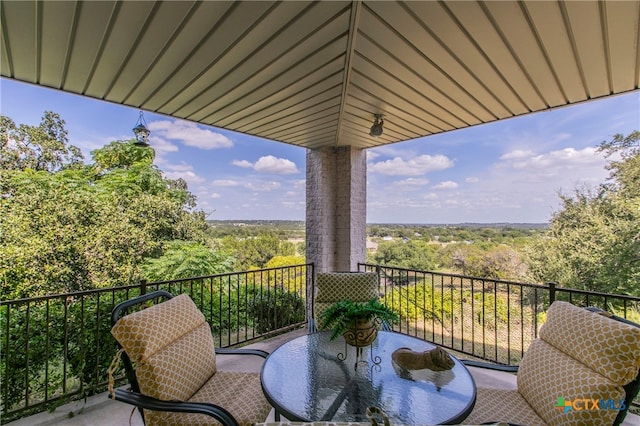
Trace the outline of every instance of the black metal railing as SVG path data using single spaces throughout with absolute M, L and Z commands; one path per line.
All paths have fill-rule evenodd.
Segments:
M 394 330 L 428 340 L 448 349 L 461 353 L 463 357 L 479 359 L 495 363 L 515 365 L 519 363 L 532 340 L 537 337 L 539 328 L 545 320 L 548 307 L 554 300 L 563 300 L 582 307 L 595 306 L 636 323 L 640 323 L 640 297 L 564 288 L 553 282 L 542 285 L 423 271 L 369 264 L 358 264 L 359 271 L 375 271 L 379 274 L 386 304 L 400 314 L 400 321 L 393 325 Z M 635 413 L 640 412 L 640 395 L 632 402 L 630 410 Z
M 0 302 L 0 374 L 2 402 L 0 422 L 4 423 L 106 390 L 108 365 L 116 351 L 116 345 L 110 334 L 110 312 L 118 302 L 161 288 L 175 294 L 188 293 L 203 312 L 211 327 L 219 347 L 235 346 L 305 325 L 307 289 L 311 290 L 314 273 L 313 264 L 292 266 L 151 283 L 141 282 L 136 285 Z M 553 300 L 565 300 L 580 306 L 596 306 L 636 322 L 640 321 L 640 297 L 617 295 L 563 288 L 553 283 L 538 285 L 359 263 L 358 270 L 379 272 L 386 303 L 400 314 L 400 321 L 393 326 L 396 331 L 422 338 L 467 356 L 502 364 L 518 364 L 544 319 L 546 310 Z
M 116 343 L 110 334 L 110 312 L 117 303 L 150 291 L 162 289 L 175 294 L 188 293 L 204 314 L 212 328 L 218 348 L 243 344 L 272 335 L 282 333 L 305 324 L 306 292 L 313 276 L 313 264 L 300 265 L 150 283 L 143 281 L 135 285 L 7 301 L 0 301 L 0 375 L 2 402 L 0 420 L 3 424 L 17 418 L 50 409 L 74 399 L 80 399 L 106 390 L 108 381 L 107 371 L 112 358 L 117 351 Z
M 501 364 L 518 364 L 532 340 L 537 337 L 538 330 L 545 318 L 547 308 L 555 300 L 565 300 L 579 306 L 595 306 L 636 322 L 640 322 L 640 297 L 610 294 L 563 288 L 554 283 L 542 285 L 423 271 L 369 264 L 359 264 L 359 271 L 378 271 L 386 304 L 400 314 L 400 321 L 394 325 L 394 330 L 425 339 L 470 357 Z

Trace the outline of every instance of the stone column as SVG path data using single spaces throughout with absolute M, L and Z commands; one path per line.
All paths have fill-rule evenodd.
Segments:
M 306 262 L 314 262 L 316 272 L 333 271 L 356 271 L 358 262 L 366 261 L 366 154 L 364 150 L 347 147 L 307 150 L 306 203 Z

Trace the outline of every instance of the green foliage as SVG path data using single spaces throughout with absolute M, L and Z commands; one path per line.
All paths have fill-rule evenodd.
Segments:
M 241 239 L 229 236 L 223 238 L 220 244 L 223 250 L 233 253 L 236 258 L 235 270 L 248 270 L 254 268 L 260 269 L 265 267 L 268 262 L 275 256 L 294 256 L 296 251 L 293 243 L 281 240 L 275 233 L 268 232 L 252 237 Z
M 609 163 L 609 168 L 612 172 L 610 182 L 593 189 L 576 189 L 572 195 L 561 195 L 562 209 L 554 214 L 548 234 L 534 241 L 527 249 L 531 279 L 545 282 L 554 281 L 565 287 L 621 294 L 640 294 L 640 183 L 640 148 L 640 132 L 636 131 L 626 137 L 617 134 L 611 142 L 602 142 L 601 149 L 609 155 L 616 153 L 620 155 L 620 160 Z
M 22 125 L 18 128 L 8 117 L 0 117 L 1 154 L 0 193 L 0 213 L 3 223 L 3 231 L 0 235 L 0 295 L 7 299 L 13 299 L 128 284 L 138 279 L 143 260 L 161 255 L 163 241 L 182 240 L 203 241 L 206 224 L 202 212 L 190 212 L 194 199 L 183 181 L 164 179 L 160 171 L 152 165 L 153 151 L 149 148 L 139 148 L 129 142 L 117 141 L 93 152 L 95 164 L 88 166 L 80 164 L 75 148 L 67 145 L 64 123 L 56 114 L 46 112 L 42 124 L 36 128 Z
M 78 392 L 85 397 L 104 390 L 103 383 L 111 359 L 116 350 L 115 343 L 110 334 L 110 313 L 115 303 L 120 301 L 111 294 L 71 298 L 63 297 L 32 301 L 27 304 L 17 305 L 10 310 L 7 306 L 0 307 L 0 327 L 10 332 L 2 336 L 3 355 L 0 359 L 0 371 L 8 386 L 3 388 L 3 402 L 9 408 L 23 401 L 25 394 L 29 393 L 30 405 L 45 399 L 45 394 L 50 398 L 57 394 L 70 394 Z
M 211 249 L 198 242 L 173 240 L 165 242 L 163 253 L 159 258 L 150 258 L 142 265 L 143 277 L 150 281 L 159 281 L 172 280 L 182 278 L 197 277 L 218 274 L 233 271 L 234 259 L 225 253 Z
M 252 315 L 254 327 L 259 334 L 265 333 L 298 323 L 304 322 L 305 318 L 306 302 L 298 293 L 288 291 L 278 288 L 274 288 L 261 295 L 255 297 L 249 307 L 249 314 Z
M 91 153 L 96 167 L 100 172 L 105 172 L 122 169 L 124 170 L 129 169 L 138 165 L 151 165 L 155 156 L 153 149 L 138 146 L 131 143 L 123 143 L 123 141 L 116 141 L 108 144 L 101 148 L 96 150 Z
M 73 145 L 68 145 L 67 132 L 64 126 L 65 122 L 61 119 L 59 115 L 50 111 L 46 111 L 43 116 L 41 122 L 38 126 L 21 125 L 17 126 L 13 120 L 5 116 L 0 116 L 0 170 L 9 171 L 30 169 L 38 171 L 54 172 L 66 167 L 73 167 L 81 164 L 82 158 L 81 150 Z
M 355 302 L 348 300 L 344 300 L 337 302 L 329 307 L 321 314 L 320 323 L 320 329 L 331 329 L 331 339 L 334 339 L 346 331 L 350 323 L 359 319 L 371 320 L 376 318 L 384 322 L 391 323 L 398 320 L 398 315 L 390 308 L 381 303 L 376 297 L 366 302 Z
M 385 299 L 387 304 L 404 319 L 416 320 L 419 319 L 434 319 L 439 322 L 443 322 L 446 319 L 451 319 L 455 310 L 454 302 L 451 293 L 432 288 L 431 284 L 420 283 L 412 284 L 408 284 L 402 285 L 394 286 L 391 292 L 388 292 Z
M 526 265 L 519 251 L 512 247 L 504 244 L 497 245 L 495 244 L 482 243 L 478 244 L 455 244 L 447 248 L 449 263 L 449 267 L 465 275 L 488 278 L 517 280 L 523 277 L 526 270 Z
M 413 321 L 428 320 L 434 320 L 442 324 L 452 323 L 462 310 L 462 305 L 471 306 L 473 297 L 473 304 L 476 314 L 474 319 L 477 324 L 492 328 L 497 326 L 496 322 L 506 324 L 508 320 L 508 304 L 505 296 L 487 292 L 464 290 L 461 295 L 457 292 L 452 292 L 443 287 L 435 287 L 430 283 L 419 282 L 394 287 L 386 296 L 385 303 L 404 319 Z M 484 321 L 482 315 L 484 311 Z
M 306 261 L 304 256 L 294 255 L 288 255 L 284 256 L 275 256 L 266 263 L 265 268 L 277 268 L 304 264 Z
M 306 268 L 289 268 L 292 266 L 305 264 L 305 258 L 301 256 L 275 256 L 264 266 L 267 268 L 283 268 L 270 271 L 268 274 L 270 282 L 274 283 L 273 286 L 278 287 L 287 291 L 296 293 L 300 295 L 306 295 L 306 283 L 307 279 Z
M 422 270 L 426 271 L 438 269 L 436 249 L 433 245 L 421 240 L 410 240 L 408 241 L 384 241 L 379 243 L 377 251 L 371 257 L 373 263 L 411 269 Z

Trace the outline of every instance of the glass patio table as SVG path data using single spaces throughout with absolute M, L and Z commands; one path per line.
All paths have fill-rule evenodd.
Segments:
M 359 349 L 346 344 L 341 336 L 332 341 L 329 332 L 313 333 L 296 338 L 275 349 L 264 362 L 261 373 L 261 381 L 264 394 L 276 411 L 276 421 L 281 414 L 291 421 L 304 421 L 365 422 L 369 421 L 365 414 L 367 407 L 375 406 L 381 408 L 389 418 L 391 424 L 416 425 L 459 423 L 467 417 L 473 408 L 476 396 L 476 385 L 465 365 L 453 356 L 454 365 L 452 369 L 438 372 L 427 369 L 405 370 L 392 361 L 392 353 L 399 348 L 408 348 L 413 351 L 420 352 L 433 349 L 435 345 L 426 341 L 399 333 L 380 331 L 376 340 L 369 346 Z

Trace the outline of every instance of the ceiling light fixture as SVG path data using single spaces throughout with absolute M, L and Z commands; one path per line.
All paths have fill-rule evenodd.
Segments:
M 136 139 L 134 145 L 142 147 L 149 147 L 150 145 L 148 141 L 148 138 L 150 134 L 150 130 L 146 126 L 146 122 L 144 119 L 142 110 L 140 111 L 138 120 L 135 127 L 132 129 Z
M 382 118 L 384 116 L 381 114 L 374 114 L 375 119 L 373 124 L 370 129 L 370 135 L 376 137 L 382 135 L 383 131 L 383 126 L 384 122 Z

